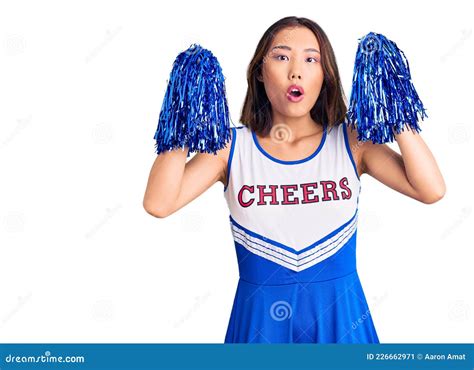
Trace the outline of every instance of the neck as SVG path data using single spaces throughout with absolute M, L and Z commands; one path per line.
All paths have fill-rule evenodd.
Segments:
M 287 129 L 291 131 L 291 141 L 297 140 L 303 137 L 312 135 L 320 133 L 323 129 L 322 124 L 318 123 L 312 119 L 309 113 L 307 115 L 299 117 L 289 117 L 281 115 L 277 112 L 273 112 L 272 117 L 273 126 L 282 125 L 286 125 Z

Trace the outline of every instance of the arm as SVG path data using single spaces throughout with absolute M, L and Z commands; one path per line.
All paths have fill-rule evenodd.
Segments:
M 212 153 L 196 153 L 192 159 L 186 162 L 188 147 L 184 150 L 178 149 L 158 155 L 151 169 L 145 193 L 143 203 L 144 209 L 150 214 L 159 218 L 167 217 L 181 208 L 196 198 L 218 181 L 222 181 L 224 183 L 226 176 L 227 159 L 230 151 L 230 141 L 226 147 L 218 151 L 216 156 Z
M 446 189 L 443 177 L 431 152 L 419 134 L 409 129 L 395 135 L 401 154 L 394 151 L 386 144 L 374 144 L 370 141 L 361 143 L 357 141 L 357 132 L 348 128 L 347 132 L 352 142 L 357 142 L 358 154 L 362 173 L 366 173 L 391 188 L 403 194 L 426 204 L 430 204 L 439 200 L 444 196 Z

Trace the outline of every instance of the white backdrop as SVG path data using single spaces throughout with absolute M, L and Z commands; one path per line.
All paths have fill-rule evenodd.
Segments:
M 219 60 L 224 72 L 232 121 L 237 125 L 246 89 L 246 69 L 260 37 L 273 22 L 290 15 L 309 17 L 322 26 L 334 47 L 345 91 L 349 96 L 357 39 L 371 31 L 381 33 L 397 43 L 409 60 L 414 83 L 430 117 L 421 123 L 422 135 L 435 156 L 447 183 L 447 195 L 439 202 L 428 206 L 399 194 L 365 174 L 362 178 L 357 256 L 359 273 L 381 343 L 454 343 L 473 342 L 473 240 L 473 152 L 472 119 L 473 53 L 472 21 L 466 0 L 446 3 L 403 1 L 386 3 L 363 1 L 343 3 L 300 0 L 296 2 L 282 1 L 239 2 L 175 1 L 167 4 L 157 1 L 45 2 L 5 1 L 0 4 L 0 333 L 0 342 L 94 342 L 223 343 L 238 278 L 238 267 L 221 183 L 217 183 L 200 197 L 167 219 L 155 219 L 144 211 L 142 202 L 149 172 L 155 158 L 153 138 L 171 66 L 177 54 L 195 42 L 211 50 Z

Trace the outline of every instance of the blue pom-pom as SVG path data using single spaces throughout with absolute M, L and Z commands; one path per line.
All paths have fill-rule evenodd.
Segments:
M 157 154 L 170 150 L 187 146 L 189 150 L 188 155 L 193 152 L 203 152 L 216 154 L 217 150 L 222 149 L 230 139 L 229 109 L 227 105 L 224 76 L 217 58 L 208 50 L 197 44 L 192 44 L 188 49 L 180 53 L 175 59 L 168 83 L 158 122 L 158 126 L 154 136 L 156 141 L 155 150 Z
M 359 40 L 354 67 L 351 94 L 348 111 L 345 118 L 345 124 L 358 128 L 358 141 L 366 141 L 370 140 L 374 143 L 381 144 L 394 141 L 394 132 L 398 134 L 402 132 L 405 125 L 417 132 L 421 131 L 418 122 L 419 117 L 423 120 L 427 115 L 420 99 L 412 83 L 408 61 L 402 51 L 398 49 L 396 43 L 377 33 L 371 32 Z

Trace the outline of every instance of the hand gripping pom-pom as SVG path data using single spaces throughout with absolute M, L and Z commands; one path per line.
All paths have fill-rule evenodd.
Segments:
M 423 120 L 427 115 L 420 99 L 412 83 L 408 61 L 402 51 L 398 49 L 396 44 L 380 34 L 371 32 L 359 40 L 354 66 L 351 95 L 348 110 L 344 123 L 353 127 L 357 127 L 359 141 L 366 141 L 370 140 L 374 143 L 381 144 L 394 141 L 394 133 L 400 134 L 405 124 L 417 132 L 421 131 L 418 122 L 419 117 Z
M 156 141 L 155 150 L 157 154 L 177 148 L 187 146 L 189 150 L 188 155 L 193 152 L 203 152 L 216 154 L 217 150 L 222 149 L 230 139 L 229 109 L 227 105 L 224 76 L 217 58 L 208 50 L 197 44 L 192 44 L 188 49 L 180 53 L 176 58 L 173 65 L 158 121 L 158 126 L 154 136 Z

